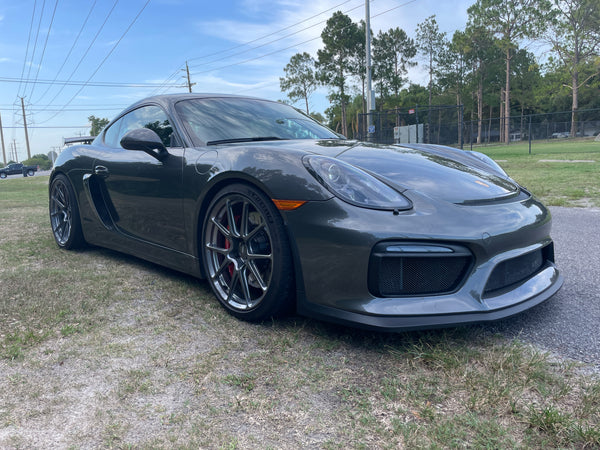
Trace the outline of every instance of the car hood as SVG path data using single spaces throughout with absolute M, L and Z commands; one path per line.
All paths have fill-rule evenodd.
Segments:
M 337 158 L 369 172 L 377 177 L 401 190 L 415 190 L 430 197 L 456 203 L 467 203 L 508 199 L 519 195 L 521 191 L 517 184 L 480 159 L 468 152 L 448 147 L 421 144 L 415 145 L 380 145 L 343 141 L 316 141 L 312 152 Z

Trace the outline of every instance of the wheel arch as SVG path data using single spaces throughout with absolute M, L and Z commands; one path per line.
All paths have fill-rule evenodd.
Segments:
M 265 184 L 254 178 L 249 176 L 242 172 L 229 172 L 228 174 L 213 181 L 204 192 L 198 202 L 194 235 L 195 243 L 194 247 L 197 252 L 197 257 L 203 278 L 206 278 L 206 271 L 202 255 L 201 242 L 201 237 L 204 219 L 211 202 L 218 192 L 227 186 L 235 184 L 245 184 L 253 187 L 261 191 L 273 205 L 279 217 L 281 218 L 288 241 L 290 252 L 292 256 L 292 269 L 295 277 L 296 291 L 301 283 L 302 277 L 301 269 L 299 271 L 299 261 L 298 250 L 294 238 L 287 224 L 286 218 L 272 201 L 273 195 Z

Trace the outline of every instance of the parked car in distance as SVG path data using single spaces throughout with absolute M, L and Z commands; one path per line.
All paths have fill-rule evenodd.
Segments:
M 26 166 L 21 163 L 11 163 L 5 167 L 0 170 L 0 178 L 5 178 L 9 175 L 21 174 L 25 177 L 30 176 L 34 176 L 36 171 L 38 170 L 38 166 Z
M 564 282 L 555 264 L 550 213 L 540 201 L 506 174 L 496 162 L 480 153 L 436 145 L 416 144 L 380 145 L 348 140 L 286 104 L 247 97 L 216 94 L 181 94 L 150 97 L 129 107 L 111 121 L 91 145 L 68 146 L 57 158 L 49 183 L 49 212 L 52 231 L 59 248 L 70 249 L 89 243 L 127 253 L 207 280 L 216 298 L 229 313 L 242 320 L 260 321 L 292 311 L 329 321 L 380 330 L 395 331 L 492 321 L 517 314 L 552 297 Z

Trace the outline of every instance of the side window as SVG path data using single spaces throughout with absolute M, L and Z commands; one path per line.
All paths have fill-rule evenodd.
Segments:
M 125 115 L 111 126 L 105 133 L 105 143 L 112 147 L 119 148 L 122 137 L 129 131 L 140 128 L 148 128 L 156 132 L 166 147 L 171 147 L 171 137 L 173 134 L 173 129 L 167 116 L 160 107 L 151 105 L 139 108 Z
M 106 130 L 104 136 L 104 140 L 105 144 L 111 147 L 116 148 L 120 147 L 118 138 L 119 134 L 119 130 L 121 125 L 122 119 L 119 119 Z

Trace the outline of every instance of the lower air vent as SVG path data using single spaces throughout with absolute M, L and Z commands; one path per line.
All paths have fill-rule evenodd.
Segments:
M 501 290 L 528 279 L 541 270 L 545 265 L 547 261 L 554 262 L 554 258 L 553 243 L 543 248 L 502 262 L 495 267 L 487 283 L 484 291 L 484 295 Z
M 369 289 L 372 294 L 378 297 L 391 297 L 433 295 L 443 294 L 452 292 L 459 288 L 469 271 L 473 263 L 473 258 L 470 252 L 465 248 L 457 246 L 431 246 L 419 244 L 397 244 L 383 243 L 376 246 L 371 256 L 369 271 Z

